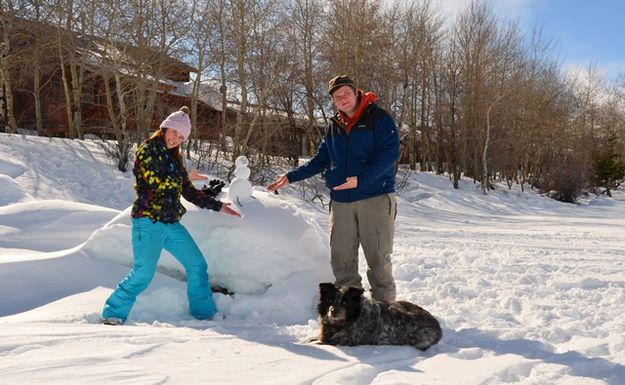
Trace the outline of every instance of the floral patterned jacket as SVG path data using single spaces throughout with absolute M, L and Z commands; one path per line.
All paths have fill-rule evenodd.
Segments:
M 200 207 L 218 211 L 222 208 L 222 203 L 207 195 L 203 192 L 195 188 L 189 179 L 186 169 L 178 166 L 160 138 L 156 138 L 144 141 L 137 150 L 133 171 L 136 178 L 135 188 L 137 196 L 133 204 L 131 217 L 135 218 L 148 217 L 154 222 L 174 223 L 179 221 L 186 211 L 180 200 L 181 195 L 187 200 Z

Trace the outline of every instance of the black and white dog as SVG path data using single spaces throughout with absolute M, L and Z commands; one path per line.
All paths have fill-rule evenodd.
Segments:
M 440 341 L 442 333 L 439 323 L 429 312 L 414 304 L 404 301 L 383 302 L 370 299 L 363 296 L 363 289 L 351 287 L 338 287 L 330 283 L 320 283 L 320 300 L 318 306 L 321 328 L 319 343 L 334 345 L 411 345 L 423 351 Z

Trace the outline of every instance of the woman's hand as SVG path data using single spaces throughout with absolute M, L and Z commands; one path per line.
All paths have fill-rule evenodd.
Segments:
M 198 169 L 194 170 L 188 171 L 188 176 L 189 180 L 193 181 L 202 180 L 207 180 L 208 178 L 208 176 L 201 174 Z
M 229 203 L 227 203 L 223 202 L 220 211 L 226 214 L 238 217 L 241 217 L 241 214 L 230 207 L 233 204 Z

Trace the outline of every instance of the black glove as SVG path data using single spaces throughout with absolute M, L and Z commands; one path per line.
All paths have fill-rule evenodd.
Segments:
M 215 197 L 220 193 L 222 189 L 225 185 L 225 182 L 222 181 L 217 179 L 214 179 L 209 181 L 209 186 L 204 185 L 201 190 L 206 194 L 214 198 Z

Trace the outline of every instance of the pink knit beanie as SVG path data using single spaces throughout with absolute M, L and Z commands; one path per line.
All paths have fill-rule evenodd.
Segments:
M 189 116 L 189 111 L 188 107 L 184 106 L 180 108 L 180 110 L 172 113 L 160 124 L 159 128 L 169 128 L 177 130 L 178 133 L 184 136 L 185 140 L 190 135 L 191 129 L 191 124 Z

